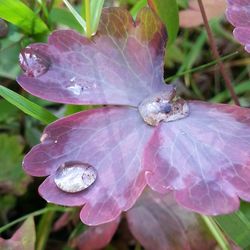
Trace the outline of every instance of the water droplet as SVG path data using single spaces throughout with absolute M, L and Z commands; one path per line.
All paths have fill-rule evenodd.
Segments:
M 70 80 L 71 83 L 75 82 L 76 78 L 77 77 L 72 77 Z
M 71 77 L 69 81 L 70 83 L 68 87 L 67 85 L 67 89 L 75 95 L 80 95 L 84 93 L 86 93 L 91 90 L 96 89 L 97 87 L 96 83 L 91 81 L 79 79 L 76 77 Z
M 57 187 L 63 191 L 71 193 L 73 193 L 81 191 L 87 188 L 92 185 L 95 181 L 97 177 L 97 173 L 95 169 L 90 165 L 85 163 L 74 161 L 70 162 L 67 162 L 60 166 L 57 170 L 55 174 L 54 180 Z
M 189 110 L 187 102 L 180 98 L 176 97 L 176 90 L 174 86 L 167 91 L 160 92 L 148 97 L 141 102 L 138 108 L 141 115 L 144 121 L 148 124 L 152 126 L 156 126 L 162 121 L 168 122 L 184 118 L 189 115 Z
M 48 71 L 50 65 L 50 61 L 46 56 L 42 55 L 37 51 L 36 50 L 29 47 L 27 47 L 20 53 L 19 58 L 20 65 L 26 75 L 32 77 L 36 77 L 40 76 L 44 74 Z
M 82 93 L 83 89 L 83 87 L 78 84 L 73 84 L 75 85 L 69 86 L 66 88 L 72 92 L 72 93 L 76 95 L 80 95 Z
M 46 133 L 42 134 L 42 135 L 40 139 L 41 144 L 42 143 L 48 138 L 48 134 Z

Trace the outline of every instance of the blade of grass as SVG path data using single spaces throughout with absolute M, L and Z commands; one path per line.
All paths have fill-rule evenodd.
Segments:
M 243 249 L 248 250 L 246 249 L 250 249 L 250 236 L 249 238 L 250 232 L 250 207 L 248 203 L 242 201 L 240 209 L 234 213 L 227 215 L 215 216 L 215 220 L 228 237 L 231 239 L 238 245 Z
M 210 231 L 216 240 L 218 244 L 221 248 L 223 250 L 231 250 L 230 244 L 229 244 L 227 240 L 223 234 L 220 229 L 211 217 L 207 216 L 201 216 L 201 217 L 204 221 Z
M 91 29 L 91 17 L 90 4 L 90 0 L 85 0 L 85 12 L 86 28 L 86 35 L 87 37 L 91 37 L 92 32 Z
M 137 14 L 140 9 L 144 7 L 147 3 L 147 0 L 140 0 L 130 9 L 130 13 L 135 20 Z
M 169 77 L 164 80 L 167 82 L 169 82 L 177 78 L 186 74 L 188 74 L 200 71 L 207 68 L 212 66 L 216 64 L 217 64 L 218 61 L 216 60 L 214 60 L 206 64 L 196 67 L 195 67 L 191 69 L 189 69 L 185 71 L 180 72 L 175 75 Z M 221 57 L 220 61 L 226 61 L 224 60 L 230 59 L 239 53 L 238 51 L 231 53 L 225 56 Z
M 28 217 L 33 216 L 37 216 L 41 215 L 50 211 L 65 212 L 69 212 L 73 210 L 73 208 L 67 208 L 56 206 L 52 206 L 54 207 L 46 207 L 42 209 L 36 211 L 25 215 L 5 225 L 1 227 L 0 228 L 0 233 L 1 233 L 13 226 L 27 219 Z
M 193 44 L 190 50 L 191 51 L 186 52 L 187 54 L 184 61 L 175 76 L 171 77 L 171 79 L 167 78 L 166 80 L 168 81 L 173 79 L 177 77 L 174 77 L 180 74 L 183 75 L 187 75 L 187 73 L 184 73 L 182 72 L 189 71 L 193 65 L 199 57 L 201 53 L 201 51 L 205 43 L 206 39 L 206 34 L 205 32 L 201 32 L 198 38 L 196 39 L 195 44 Z
M 48 211 L 42 215 L 41 219 L 40 219 L 37 231 L 36 239 L 36 250 L 45 250 L 48 238 L 51 230 L 51 226 L 53 222 L 53 220 L 55 216 L 56 211 L 51 210 L 53 211 Z M 46 206 L 49 208 L 54 206 L 50 204 L 49 204 Z
M 46 19 L 47 20 L 48 20 L 49 14 L 46 4 L 44 1 L 45 0 L 37 0 L 37 1 L 40 5 L 44 14 L 44 15 Z
M 84 34 L 86 34 L 86 30 L 87 30 L 86 26 L 86 22 L 85 21 L 80 15 L 68 1 L 69 0 L 63 0 L 63 1 L 69 10 L 72 14 L 82 27 L 84 32 Z
M 90 5 L 91 21 L 91 33 L 92 35 L 96 33 L 100 19 L 101 13 L 102 13 L 102 9 L 104 4 L 104 0 L 92 1 L 94 0 L 90 1 Z
M 90 37 L 96 33 L 100 19 L 102 11 L 103 6 L 104 4 L 104 0 L 93 1 L 89 0 L 82 0 L 81 13 L 82 18 L 86 21 L 87 36 Z
M 0 86 L 0 96 L 1 96 L 6 100 L 21 110 L 25 113 L 42 122 L 46 124 L 48 124 L 56 120 L 58 118 L 57 117 L 47 110 L 32 102 L 22 96 L 11 90 L 3 86 Z

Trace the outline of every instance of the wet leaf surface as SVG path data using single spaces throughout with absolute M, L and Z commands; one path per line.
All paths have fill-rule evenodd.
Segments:
M 159 20 L 149 9 L 145 8 L 139 13 L 135 22 L 132 19 L 128 11 L 120 8 L 111 8 L 103 10 L 98 31 L 96 35 L 89 39 L 72 30 L 56 31 L 50 36 L 48 44 L 33 44 L 22 51 L 21 55 L 29 54 L 28 63 L 21 59 L 21 66 L 25 68 L 26 74 L 19 76 L 17 80 L 22 87 L 33 94 L 45 99 L 59 102 L 77 104 L 120 104 L 137 106 L 142 99 L 156 91 L 164 90 L 163 79 L 163 56 L 165 44 L 166 33 L 163 25 Z
M 250 202 L 249 181 L 250 175 L 249 158 L 250 118 L 248 109 L 241 108 L 234 106 L 219 104 L 210 104 L 199 102 L 189 102 L 190 111 L 190 115 L 185 119 L 166 124 L 162 123 L 158 128 L 148 145 L 145 151 L 145 164 L 148 171 L 146 175 L 147 182 L 152 189 L 165 193 L 169 190 L 175 190 L 175 197 L 177 202 L 188 208 L 204 214 L 215 215 L 223 213 L 229 213 L 239 208 L 239 197 Z
M 29 174 L 37 176 L 43 176 L 50 175 L 40 187 L 39 192 L 47 201 L 64 205 L 73 206 L 85 205 L 82 210 L 81 215 L 81 219 L 87 224 L 100 224 L 111 220 L 119 215 L 121 211 L 130 208 L 142 191 L 145 185 L 142 162 L 143 145 L 148 141 L 152 131 L 150 127 L 143 123 L 141 118 L 135 109 L 129 108 L 114 107 L 112 108 L 104 108 L 82 112 L 60 120 L 47 127 L 42 137 L 42 143 L 34 148 L 24 159 L 24 168 Z M 87 162 L 96 169 L 97 175 L 96 181 L 87 189 L 81 192 L 75 193 L 69 193 L 61 191 L 55 184 L 54 177 L 59 166 L 70 161 L 74 161 Z

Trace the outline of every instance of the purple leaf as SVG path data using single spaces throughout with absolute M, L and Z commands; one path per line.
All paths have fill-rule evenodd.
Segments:
M 35 231 L 35 227 L 33 217 L 29 217 L 23 224 L 15 233 L 12 237 L 11 239 L 7 240 L 0 238 L 0 249 L 3 250 L 7 250 L 11 249 L 16 250 L 34 250 L 35 248 L 35 240 L 36 236 Z
M 25 72 L 23 75 L 19 76 L 17 80 L 22 87 L 29 92 L 44 99 L 65 103 L 80 104 L 119 104 L 137 106 L 141 100 L 149 95 L 153 92 L 164 90 L 166 86 L 163 84 L 163 59 L 166 37 L 166 33 L 164 27 L 160 21 L 148 8 L 144 8 L 138 15 L 136 22 L 133 21 L 128 11 L 120 8 L 110 8 L 104 10 L 102 14 L 99 28 L 96 35 L 89 39 L 72 30 L 56 31 L 49 38 L 48 44 L 32 44 L 22 51 L 20 58 L 21 65 Z
M 120 217 L 119 217 L 115 220 L 101 225 L 89 227 L 88 228 L 85 232 L 80 235 L 74 240 L 73 244 L 77 246 L 77 249 L 82 250 L 96 250 L 105 248 L 108 245 L 116 231 L 120 221 Z
M 38 44 L 32 45 L 21 53 L 22 65 L 25 72 L 18 80 L 21 85 L 33 94 L 51 100 L 79 104 L 84 103 L 119 104 L 124 106 L 111 106 L 83 112 L 58 120 L 46 128 L 39 144 L 28 153 L 24 160 L 24 170 L 34 176 L 48 176 L 39 188 L 40 194 L 49 202 L 69 206 L 83 206 L 80 216 L 83 222 L 89 225 L 95 225 L 109 222 L 119 217 L 120 213 L 131 208 L 147 184 L 153 189 L 161 193 L 173 190 L 177 201 L 184 206 L 198 212 L 213 215 L 232 212 L 239 207 L 239 197 L 250 202 L 250 157 L 249 152 L 250 122 L 250 110 L 234 106 L 210 104 L 199 102 L 187 102 L 177 97 L 175 88 L 162 82 L 163 50 L 165 43 L 165 31 L 157 17 L 147 8 L 141 11 L 136 22 L 136 28 L 127 10 L 112 8 L 104 10 L 100 28 L 96 35 L 89 40 L 72 31 L 58 31 L 53 33 L 48 44 Z M 74 76 L 80 77 L 86 88 L 78 93 L 80 83 Z M 96 88 L 87 88 L 91 80 Z M 73 85 L 67 85 L 73 77 Z
M 148 144 L 145 151 L 145 164 L 148 171 L 146 176 L 147 182 L 151 188 L 160 192 L 164 193 L 170 190 L 175 190 L 175 196 L 177 201 L 184 206 L 198 212 L 205 214 L 214 215 L 232 212 L 238 208 L 239 204 L 239 197 L 250 202 L 250 188 L 249 184 L 250 176 L 250 155 L 249 150 L 250 142 L 250 119 L 249 110 L 235 106 L 219 104 L 211 104 L 200 102 L 189 102 L 190 116 L 184 119 L 170 123 L 162 123 L 158 128 Z
M 107 222 L 118 216 L 122 210 L 126 210 L 130 208 L 139 196 L 145 186 L 144 172 L 141 162 L 144 145 L 146 144 L 153 132 L 151 128 L 142 122 L 137 110 L 130 108 L 114 107 L 112 108 L 102 108 L 79 113 L 60 120 L 54 123 L 46 128 L 42 137 L 42 143 L 32 149 L 30 153 L 24 158 L 24 167 L 27 172 L 34 176 L 43 176 L 50 175 L 40 187 L 39 190 L 40 194 L 49 202 L 70 206 L 79 206 L 85 204 L 81 214 L 81 218 L 85 224 L 97 224 Z M 81 192 L 72 193 L 64 192 L 57 187 L 54 180 L 55 176 L 55 172 L 59 166 L 70 161 L 78 161 L 92 165 L 97 170 L 97 179 L 88 189 Z
M 126 216 L 129 228 L 132 234 L 145 249 L 149 250 L 153 249 L 162 250 L 170 249 L 183 250 L 198 250 L 202 249 L 205 250 L 214 249 L 216 245 L 215 240 L 208 234 L 206 229 L 198 216 L 193 213 L 187 211 L 178 205 L 170 194 L 166 196 L 157 193 L 150 190 L 145 190 L 132 209 L 126 212 Z M 105 248 L 115 233 L 119 222 L 119 218 L 111 222 L 101 225 L 90 227 L 74 241 L 80 250 L 97 249 Z
M 234 35 L 237 40 L 242 44 L 245 45 L 245 49 L 250 53 L 250 4 L 249 0 L 228 0 L 228 8 L 226 12 L 227 18 L 235 27 L 234 31 Z
M 189 212 L 177 205 L 171 195 L 164 196 L 151 191 L 147 191 L 142 195 L 133 208 L 128 211 L 126 215 L 130 229 L 135 238 L 140 242 L 145 249 L 150 250 L 155 250 L 153 249 L 162 250 L 170 249 L 181 250 L 198 250 L 202 249 L 205 250 L 214 249 L 216 243 L 212 240 L 210 238 L 201 222 L 199 221 L 198 216 L 193 213 Z

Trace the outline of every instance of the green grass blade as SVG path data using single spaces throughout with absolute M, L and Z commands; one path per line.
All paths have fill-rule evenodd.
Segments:
M 56 120 L 58 118 L 57 117 L 47 110 L 32 102 L 22 96 L 11 90 L 3 86 L 0 86 L 0 96 L 1 96 L 6 100 L 21 110 L 25 113 L 42 122 L 46 124 L 48 124 Z
M 130 13 L 135 20 L 136 16 L 140 9 L 144 7 L 145 5 L 146 7 L 147 1 L 148 0 L 140 0 L 130 9 Z
M 165 79 L 166 82 L 169 82 L 177 78 L 186 74 L 188 74 L 200 71 L 212 66 L 213 66 L 219 62 L 216 60 L 214 60 L 210 62 L 203 65 L 186 70 L 178 73 Z M 224 61 L 233 57 L 239 53 L 240 52 L 236 51 L 220 58 L 221 61 Z
M 90 5 L 91 21 L 91 34 L 95 34 L 97 30 L 100 19 L 101 14 L 104 2 L 104 0 L 97 0 L 93 1 L 94 0 L 90 1 Z
M 84 32 L 85 35 L 86 33 L 86 23 L 85 21 L 80 15 L 68 1 L 69 0 L 63 0 L 63 1 L 69 10 L 72 14 L 82 27 Z
M 1 233 L 13 226 L 27 219 L 28 217 L 33 216 L 39 216 L 50 211 L 63 212 L 61 213 L 70 212 L 74 209 L 70 208 L 68 208 L 52 205 L 54 206 L 48 206 L 39 210 L 32 212 L 21 217 L 1 227 L 0 228 L 0 233 Z
M 201 216 L 208 228 L 216 240 L 218 244 L 221 248 L 223 250 L 231 250 L 230 244 L 229 243 L 226 238 L 223 234 L 218 226 L 215 222 L 213 218 L 208 216 Z
M 37 15 L 27 6 L 22 2 L 19 0 L 0 0 L 0 18 L 4 19 L 13 24 L 19 27 L 29 34 L 33 34 L 42 33 L 48 31 L 48 28 L 46 24 L 40 19 L 38 15 Z
M 244 249 L 250 249 L 250 205 L 244 202 L 242 202 L 240 210 L 234 213 L 228 215 L 220 216 L 215 217 L 215 220 L 225 233 L 237 244 Z

